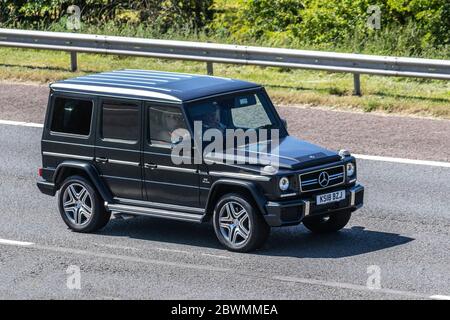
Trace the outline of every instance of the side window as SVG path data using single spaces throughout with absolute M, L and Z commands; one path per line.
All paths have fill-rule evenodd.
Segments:
M 116 101 L 105 101 L 102 103 L 101 114 L 102 114 L 101 119 L 102 123 L 101 128 L 101 137 L 104 139 L 113 140 L 117 140 L 129 143 L 138 141 L 140 136 L 139 105 L 128 102 Z
M 82 100 L 70 98 L 56 97 L 54 100 L 53 112 L 51 126 L 51 131 L 53 132 L 89 136 L 91 124 L 92 116 L 93 102 L 88 100 Z
M 171 106 L 149 106 L 149 117 L 150 139 L 150 143 L 158 143 L 171 144 L 171 138 L 172 132 L 178 129 L 186 129 L 186 125 L 185 123 L 183 114 L 180 108 Z

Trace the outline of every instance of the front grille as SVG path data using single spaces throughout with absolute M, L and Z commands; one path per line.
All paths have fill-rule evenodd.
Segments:
M 323 169 L 322 169 L 302 174 L 299 175 L 300 185 L 300 192 L 308 192 L 327 188 L 339 185 L 344 183 L 345 178 L 344 169 L 344 165 L 337 166 Z M 328 183 L 324 183 L 326 177 L 328 177 Z

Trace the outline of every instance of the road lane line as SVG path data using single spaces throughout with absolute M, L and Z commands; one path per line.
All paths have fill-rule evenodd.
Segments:
M 99 243 L 95 243 L 95 245 L 101 246 L 114 249 L 127 250 L 139 251 L 140 249 L 132 247 L 118 245 L 108 244 Z
M 431 298 L 428 295 L 417 293 L 405 291 L 382 288 L 378 289 L 370 288 L 366 286 L 362 285 L 356 285 L 354 284 L 337 282 L 320 280 L 303 278 L 292 277 L 280 276 L 274 276 L 273 278 L 274 280 L 297 283 L 330 287 L 341 289 L 346 289 L 358 291 L 363 291 L 377 293 L 396 295 L 409 297 L 414 298 L 427 299 Z
M 166 266 L 189 269 L 206 271 L 217 272 L 228 272 L 232 269 L 218 267 L 207 265 L 201 265 L 191 264 L 179 262 L 173 262 L 153 259 L 149 259 L 137 257 L 122 255 L 106 253 L 98 252 L 93 252 L 85 250 L 51 246 L 39 245 L 33 245 L 28 248 L 60 253 L 64 253 L 72 255 L 74 254 L 98 258 L 104 258 L 114 260 L 120 260 L 128 262 L 140 263 L 154 265 Z
M 359 154 L 352 154 L 358 159 L 368 160 L 375 161 L 379 161 L 397 163 L 406 164 L 423 165 L 428 166 L 445 167 L 450 168 L 450 162 L 431 161 L 425 160 L 420 160 L 401 158 L 390 157 L 380 156 L 365 155 Z
M 26 242 L 11 240 L 4 239 L 0 239 L 0 244 L 16 246 L 30 246 L 35 244 L 31 242 Z
M 43 128 L 43 124 L 34 123 L 30 122 L 17 121 L 5 120 L 0 120 L 0 124 L 7 125 L 19 126 L 30 127 Z
M 431 298 L 429 299 L 438 300 L 450 300 L 450 296 L 444 295 L 433 295 L 429 297 Z
M 201 253 L 202 256 L 215 257 L 213 258 L 227 259 L 232 260 L 232 258 L 227 256 L 213 254 L 205 253 Z
M 184 250 L 173 249 L 165 248 L 155 247 L 157 248 L 153 248 L 157 250 L 157 251 L 161 251 L 174 253 L 178 253 L 191 255 L 195 254 L 193 252 L 189 252 Z

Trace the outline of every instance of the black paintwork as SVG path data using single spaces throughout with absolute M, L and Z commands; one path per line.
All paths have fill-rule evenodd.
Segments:
M 167 94 L 178 99 L 180 101 L 190 101 L 219 94 L 261 87 L 257 84 L 240 80 L 200 75 L 195 75 L 166 72 L 156 72 L 137 70 L 119 70 L 116 71 L 78 77 L 59 81 L 54 83 L 55 85 L 59 84 L 88 85 L 86 86 L 106 87 L 115 89 L 122 88 L 138 89 L 148 92 L 153 92 Z M 156 77 L 167 79 L 167 82 L 159 82 L 149 84 L 148 80 L 154 73 Z M 122 95 L 113 90 L 110 95 Z M 157 100 L 165 101 L 164 97 Z M 65 89 L 69 91 L 77 91 L 72 89 Z
M 179 102 L 141 97 L 137 94 L 106 94 L 72 88 L 63 89 L 51 87 L 41 146 L 43 161 L 42 177 L 38 182 L 39 189 L 45 194 L 54 195 L 64 180 L 71 175 L 82 174 L 90 179 L 108 206 L 121 205 L 136 214 L 145 213 L 162 217 L 166 211 L 168 218 L 195 221 L 204 221 L 208 220 L 219 197 L 226 192 L 244 192 L 252 198 L 269 225 L 276 226 L 298 224 L 303 220 L 306 208 L 305 201 L 310 201 L 312 214 L 327 214 L 344 209 L 355 210 L 362 205 L 364 188 L 360 187 L 354 204 L 349 203 L 350 189 L 356 187 L 356 177 L 346 177 L 342 185 L 305 193 L 299 192 L 298 175 L 356 161 L 352 156 L 341 158 L 337 153 L 288 135 L 285 125 L 271 105 L 282 132 L 277 158 L 281 169 L 276 174 L 261 176 L 261 164 L 228 164 L 207 154 L 201 164 L 175 166 L 171 160 L 171 145 L 150 144 L 148 133 L 149 106 L 160 106 L 169 105 L 179 107 L 186 118 L 185 109 L 193 99 L 207 98 L 214 95 L 245 91 L 266 93 L 263 88 L 248 82 L 204 76 L 193 76 L 179 75 L 186 79 L 164 82 L 155 88 L 142 80 L 141 86 L 150 86 L 144 90 L 165 93 L 170 89 L 170 94 L 180 100 Z M 124 143 L 112 140 L 103 139 L 101 132 L 101 104 L 105 99 L 132 102 L 139 107 L 141 120 L 139 124 L 140 139 L 131 143 Z M 90 135 L 86 137 L 52 132 L 50 127 L 55 97 L 64 97 L 89 100 L 93 105 L 93 110 Z M 315 205 L 315 195 L 342 189 L 346 190 L 347 196 L 344 202 L 321 207 Z M 58 82 L 66 84 L 82 83 L 113 88 L 124 88 L 126 80 L 115 79 L 112 83 L 94 83 L 96 79 L 95 75 Z M 292 186 L 283 193 L 278 186 L 279 179 L 284 176 L 289 177 Z M 166 75 L 176 78 L 178 74 L 162 73 L 162 78 Z M 204 160 L 216 160 L 215 164 L 206 164 Z M 198 152 L 196 145 L 191 154 Z M 186 119 L 186 127 L 191 127 Z M 245 150 L 248 146 L 239 147 Z M 123 71 L 126 77 L 128 71 Z M 257 157 L 255 153 L 249 155 Z

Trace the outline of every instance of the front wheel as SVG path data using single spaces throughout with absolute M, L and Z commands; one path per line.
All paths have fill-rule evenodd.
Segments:
M 252 205 L 252 201 L 238 194 L 227 194 L 222 197 L 215 206 L 213 221 L 215 233 L 219 241 L 230 251 L 243 252 L 248 252 L 256 249 L 262 246 L 268 238 L 270 232 L 270 228 L 256 208 Z
M 101 198 L 89 181 L 83 177 L 79 176 L 73 176 L 66 179 L 63 183 L 60 190 L 58 198 L 60 214 L 63 220 L 70 229 L 77 232 L 85 232 L 83 233 L 93 232 L 105 226 L 108 222 L 110 218 L 110 213 L 106 211 Z
M 329 233 L 338 231 L 345 227 L 349 221 L 351 217 L 351 211 L 345 211 L 337 213 L 328 216 L 308 217 L 303 222 L 304 226 L 314 233 Z

